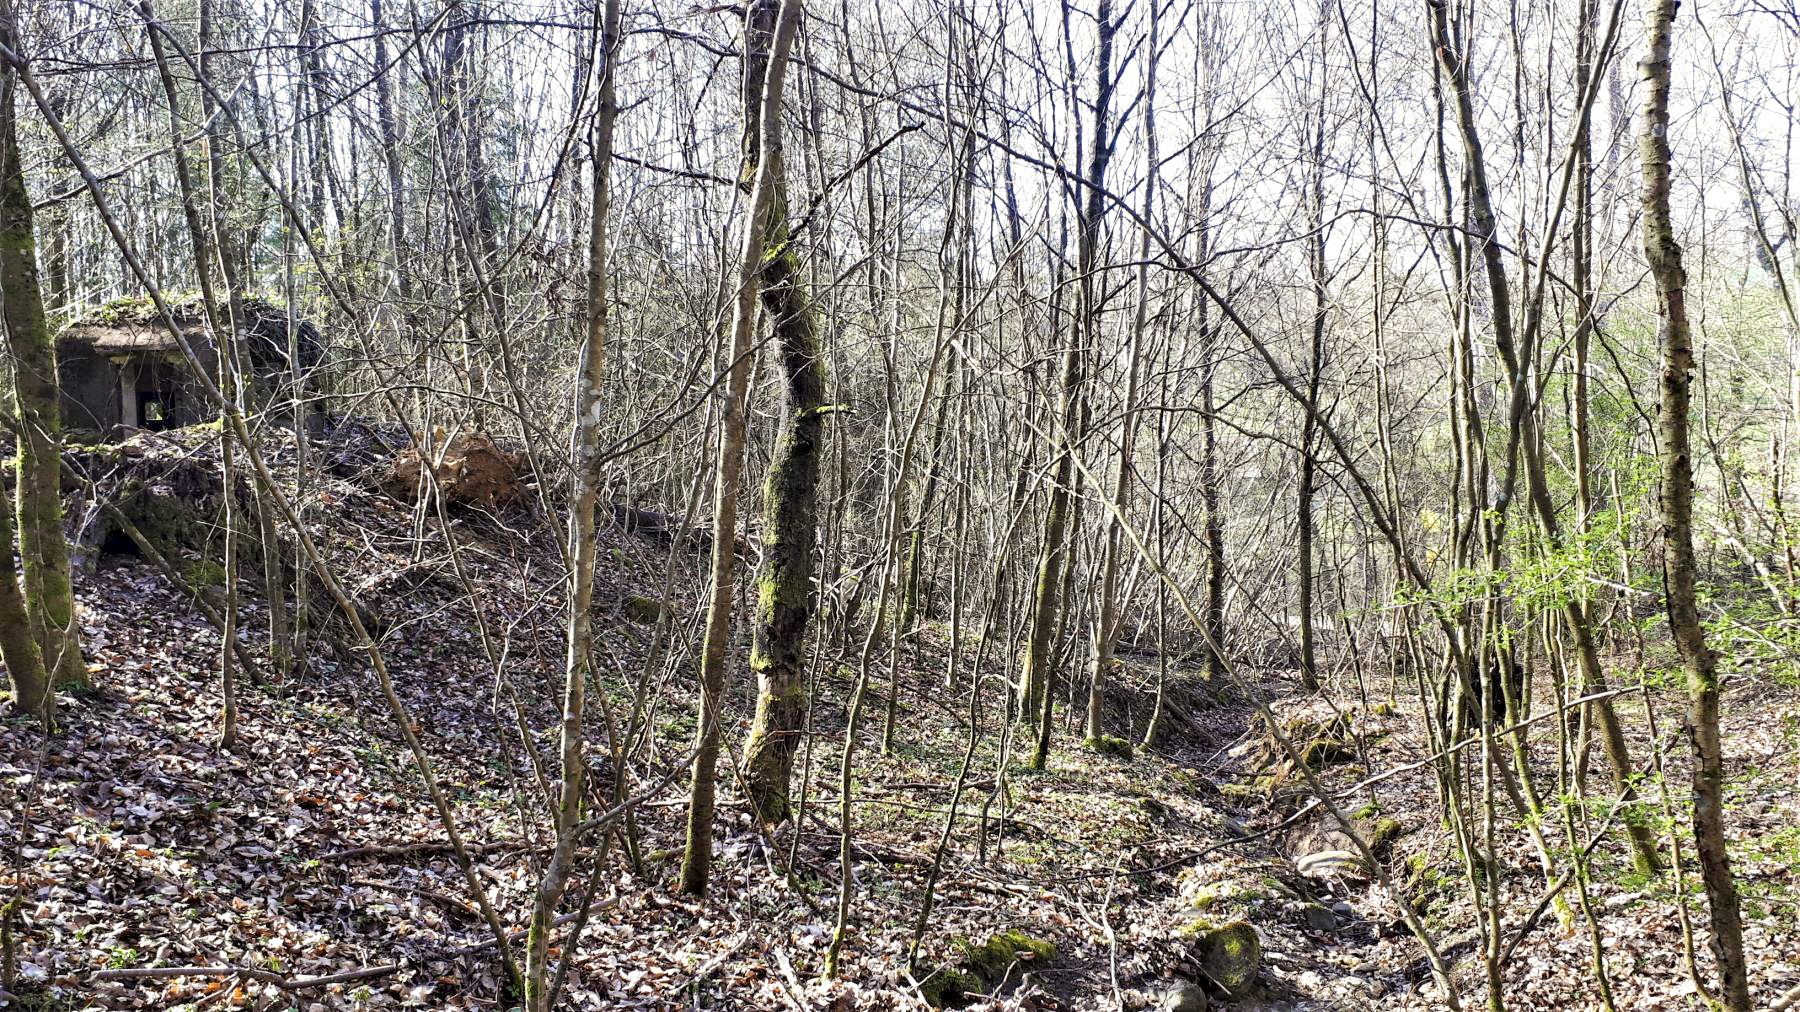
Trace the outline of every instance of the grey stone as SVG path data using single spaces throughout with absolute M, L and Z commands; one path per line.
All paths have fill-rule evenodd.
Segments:
M 1196 983 L 1186 981 L 1177 984 L 1165 993 L 1159 1008 L 1160 1012 L 1206 1012 L 1209 1006 L 1208 994 Z
M 1329 933 L 1334 932 L 1337 926 L 1337 916 L 1330 908 L 1317 904 L 1308 904 L 1302 911 L 1305 926 L 1316 932 L 1323 933 Z

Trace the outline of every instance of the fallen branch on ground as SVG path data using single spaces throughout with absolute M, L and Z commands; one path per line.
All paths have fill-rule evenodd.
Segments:
M 271 970 L 252 967 L 222 966 L 189 966 L 118 968 L 96 971 L 89 979 L 95 981 L 185 977 L 240 977 L 273 986 L 285 991 L 295 991 L 363 980 L 392 974 L 404 969 L 404 964 L 396 963 L 362 968 L 335 974 L 314 977 L 292 978 Z

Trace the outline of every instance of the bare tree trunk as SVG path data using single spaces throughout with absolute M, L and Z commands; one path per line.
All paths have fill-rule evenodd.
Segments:
M 597 108 L 592 130 L 592 207 L 590 223 L 585 339 L 581 349 L 572 456 L 573 495 L 570 509 L 568 554 L 570 558 L 568 636 L 560 733 L 561 776 L 554 808 L 554 846 L 537 885 L 527 934 L 524 1001 L 527 1012 L 549 1012 L 553 1002 L 548 974 L 550 945 L 556 911 L 574 869 L 586 780 L 585 739 L 586 682 L 593 674 L 593 596 L 596 561 L 596 510 L 601 477 L 600 443 L 605 413 L 603 393 L 607 346 L 610 178 L 616 112 L 615 77 L 621 16 L 619 0 L 607 0 L 597 14 L 599 73 Z M 573 952 L 564 952 L 564 962 L 573 959 Z
M 477 59 L 471 45 L 473 30 L 483 16 L 481 0 L 450 0 L 455 7 L 443 31 L 441 91 L 439 98 L 445 109 L 439 137 L 454 244 L 461 258 L 458 286 L 466 336 L 463 364 L 472 397 L 472 422 L 478 430 L 486 427 L 489 419 L 484 395 L 495 384 L 489 358 L 507 356 L 505 293 L 494 273 L 499 267 L 499 192 L 487 167 L 483 141 L 489 125 L 483 119 Z M 511 380 L 510 370 L 503 370 L 502 383 Z M 484 332 L 480 322 L 485 314 L 488 329 Z
M 1055 692 L 1053 631 L 1058 627 L 1061 610 L 1070 604 L 1058 593 L 1070 549 L 1068 532 L 1075 443 L 1080 422 L 1084 381 L 1084 343 L 1093 341 L 1098 329 L 1098 281 L 1094 276 L 1099 250 L 1099 230 L 1106 203 L 1102 192 L 1106 168 L 1113 149 L 1108 132 L 1111 99 L 1114 91 L 1113 42 L 1116 27 L 1111 0 L 1100 0 L 1095 15 L 1098 30 L 1097 93 L 1093 107 L 1095 116 L 1082 201 L 1078 240 L 1078 296 L 1077 325 L 1067 338 L 1062 361 L 1059 419 L 1055 435 L 1057 454 L 1050 506 L 1046 519 L 1029 636 L 1022 674 L 1028 712 L 1036 712 L 1039 732 L 1031 766 L 1043 770 L 1047 760 Z
M 59 202 L 55 207 L 47 208 L 39 227 L 48 232 L 47 249 L 44 258 L 43 294 L 47 313 L 59 323 L 64 322 L 73 301 L 70 273 L 72 214 L 66 203 Z M 52 100 L 59 113 L 65 112 L 68 99 L 66 95 L 59 95 Z M 67 178 L 54 178 L 56 191 L 67 189 Z M 53 162 L 59 170 L 66 169 L 67 159 L 58 155 Z
M 903 636 L 910 634 L 917 616 L 920 588 L 923 577 L 926 523 L 935 503 L 940 477 L 942 451 L 947 428 L 950 399 L 947 393 L 940 399 L 933 423 L 929 467 L 921 495 L 916 521 L 911 525 L 899 596 L 898 622 Z M 952 359 L 950 369 L 953 375 L 958 361 Z M 891 737 L 891 730 L 884 728 L 884 737 Z M 961 317 L 960 302 L 958 311 L 953 316 Z
M 394 277 L 403 319 L 410 321 L 413 313 L 411 281 L 412 273 L 407 267 L 405 196 L 399 122 L 394 110 L 389 73 L 381 73 L 376 76 L 377 113 L 388 192 L 387 206 Z M 383 0 L 369 0 L 375 59 L 378 70 L 387 66 Z
M 229 417 L 245 414 L 244 377 L 238 358 L 238 329 L 246 319 L 244 308 L 245 288 L 231 241 L 225 199 L 225 149 L 214 91 L 206 86 L 199 97 L 207 141 L 207 183 L 206 204 L 210 214 L 210 253 L 217 258 L 219 272 L 225 283 L 227 299 L 222 314 L 216 302 L 211 307 L 217 353 L 217 381 L 224 403 L 220 420 L 221 467 L 224 487 L 222 636 L 228 641 L 220 652 L 222 704 L 219 745 L 223 750 L 235 747 L 237 736 L 237 676 L 230 648 L 236 637 L 237 609 L 237 545 L 236 470 Z M 199 75 L 203 81 L 212 84 L 212 0 L 200 0 L 198 35 Z M 272 517 L 259 511 L 265 552 L 275 540 Z M 273 623 L 280 625 L 281 593 L 278 585 L 268 602 Z M 279 570 L 279 554 L 275 553 L 273 566 Z
M 230 313 L 220 305 L 214 283 L 214 249 L 208 226 L 212 218 L 202 219 L 201 202 L 183 139 L 178 88 L 161 36 L 153 30 L 149 37 L 169 115 L 170 148 L 194 261 L 193 267 L 201 295 L 203 308 L 219 354 L 217 382 L 223 396 L 231 399 L 236 385 L 224 353 L 233 321 Z M 220 729 L 220 746 L 228 750 L 236 744 L 237 715 L 235 659 L 237 607 L 235 478 L 231 437 L 228 427 L 220 426 L 221 469 L 224 477 L 223 556 L 224 587 L 220 608 L 221 655 L 220 662 L 222 705 Z M 200 35 L 203 60 L 210 30 L 210 4 L 201 4 Z M 154 16 L 148 0 L 138 6 L 146 21 Z M 209 147 L 217 150 L 217 137 Z
M 1089 743 L 1097 743 L 1102 736 L 1103 690 L 1119 633 L 1121 602 L 1118 598 L 1117 584 L 1122 552 L 1122 518 L 1130 505 L 1139 410 L 1141 368 L 1148 325 L 1150 238 L 1146 233 L 1141 239 L 1136 283 L 1138 291 L 1125 363 L 1127 374 L 1114 486 L 1111 492 L 1115 509 L 1109 511 L 1101 564 L 1101 584 L 1095 622 L 1085 733 Z M 1142 215 L 1147 222 L 1153 218 L 1158 162 L 1155 111 L 1155 91 L 1160 42 L 1159 8 L 1152 4 L 1149 14 L 1143 119 L 1146 176 Z
M 1220 327 L 1213 321 L 1211 300 L 1201 296 L 1195 311 L 1199 335 L 1201 424 L 1200 494 L 1204 511 L 1203 533 L 1206 583 L 1204 652 L 1208 679 L 1224 678 L 1228 664 L 1223 653 L 1228 638 L 1224 618 L 1227 575 L 1227 562 L 1216 419 L 1216 379 L 1218 371 Z M 1196 230 L 1196 262 L 1202 262 L 1209 255 L 1207 218 L 1211 202 L 1211 178 L 1202 183 L 1202 198 Z
M 1640 147 L 1643 177 L 1643 233 L 1645 253 L 1658 294 L 1661 398 L 1658 423 L 1666 602 L 1671 631 L 1686 672 L 1690 699 L 1687 730 L 1693 751 L 1694 829 L 1701 875 L 1710 908 L 1711 946 L 1718 961 L 1723 1005 L 1731 1012 L 1749 1012 L 1751 1005 L 1737 892 L 1730 868 L 1725 835 L 1723 746 L 1720 731 L 1720 692 L 1716 654 L 1707 646 L 1697 607 L 1695 553 L 1692 528 L 1693 477 L 1689 433 L 1690 389 L 1694 353 L 1686 307 L 1686 276 L 1671 216 L 1670 119 L 1671 44 L 1677 0 L 1645 0 L 1647 52 L 1640 66 L 1645 89 Z
M 1325 48 L 1329 35 L 1329 0 L 1322 0 L 1320 7 L 1319 47 L 1319 90 L 1314 101 L 1310 158 L 1308 266 L 1314 297 L 1307 376 L 1308 398 L 1317 406 L 1325 363 L 1325 335 L 1329 306 L 1326 255 L 1326 224 L 1324 216 L 1324 153 L 1327 125 L 1325 104 L 1329 91 Z M 1316 485 L 1318 481 L 1318 410 L 1306 410 L 1303 417 L 1300 445 L 1297 512 L 1298 600 L 1300 644 L 1300 685 L 1306 692 L 1316 692 L 1319 687 L 1316 666 L 1315 606 L 1316 602 L 1316 527 L 1314 515 Z

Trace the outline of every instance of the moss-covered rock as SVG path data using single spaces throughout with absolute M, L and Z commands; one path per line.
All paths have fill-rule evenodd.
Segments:
M 1209 930 L 1201 937 L 1198 954 L 1200 967 L 1205 976 L 1229 997 L 1243 997 L 1255 983 L 1260 967 L 1262 952 L 1259 937 L 1250 923 L 1240 920 Z
M 1334 738 L 1320 737 L 1309 741 L 1302 752 L 1302 762 L 1308 769 L 1321 770 L 1329 766 L 1351 761 L 1356 757 L 1355 752 L 1345 743 Z
M 1308 929 L 1321 934 L 1329 934 L 1335 931 L 1337 924 L 1337 914 L 1331 909 L 1316 902 L 1307 904 L 1300 910 L 1300 921 Z
M 1226 782 L 1218 785 L 1218 792 L 1225 797 L 1240 800 L 1265 800 L 1271 797 L 1275 789 L 1279 784 L 1279 778 L 1271 775 L 1260 775 L 1247 782 Z
M 1304 891 L 1276 876 L 1268 875 L 1261 878 L 1262 893 L 1256 895 L 1252 898 L 1264 898 L 1277 897 L 1304 902 L 1309 900 L 1311 891 Z
M 1374 817 L 1359 821 L 1359 830 L 1366 840 L 1371 851 L 1385 862 L 1391 853 L 1395 842 L 1409 831 L 1401 822 L 1389 817 Z
M 1200 939 L 1216 927 L 1216 923 L 1206 918 L 1194 918 L 1175 930 L 1175 937 L 1183 939 Z
M 1196 887 L 1186 898 L 1187 904 L 1193 910 L 1203 912 L 1209 910 L 1219 903 L 1226 892 L 1217 886 L 1209 885 Z
M 1083 747 L 1094 751 L 1102 755 L 1130 762 L 1134 757 L 1134 749 L 1132 743 L 1120 738 L 1105 735 L 1097 737 L 1089 737 L 1083 740 Z
M 664 602 L 654 598 L 638 595 L 633 595 L 625 598 L 621 606 L 621 611 L 628 620 L 638 624 L 650 625 L 660 621 L 668 607 Z
M 1264 725 L 1255 768 L 1271 773 L 1277 786 L 1304 778 L 1306 773 L 1353 762 L 1357 757 L 1352 730 L 1352 717 L 1348 714 L 1339 714 L 1327 720 L 1305 716 L 1292 716 L 1280 722 L 1279 726 Z
M 1298 715 L 1283 722 L 1283 732 L 1286 737 L 1297 745 L 1317 739 L 1341 742 L 1349 737 L 1352 718 L 1347 714 L 1340 714 L 1328 720 L 1321 720 Z

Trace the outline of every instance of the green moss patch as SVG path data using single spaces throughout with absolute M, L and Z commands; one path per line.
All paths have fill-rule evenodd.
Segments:
M 1010 976 L 1015 965 L 1021 962 L 1047 963 L 1054 960 L 1057 951 L 1054 943 L 1037 939 L 1015 930 L 992 935 L 984 945 L 977 947 L 965 942 L 961 943 L 965 953 L 965 966 L 991 985 L 997 986 Z
M 955 942 L 964 955 L 958 964 L 937 969 L 920 984 L 921 993 L 934 1008 L 957 1007 L 978 996 L 1019 981 L 1021 964 L 1032 965 L 1048 964 L 1056 958 L 1057 950 L 1054 942 L 1038 939 L 1016 929 L 994 934 L 984 943 L 978 945 L 966 939 Z
M 975 975 L 956 968 L 939 968 L 920 983 L 920 993 L 932 1008 L 957 1007 L 970 1001 L 984 992 L 982 981 Z
M 210 559 L 198 559 L 189 561 L 182 567 L 184 576 L 190 584 L 197 586 L 221 586 L 225 583 L 226 575 L 224 564 Z
M 1271 797 L 1278 784 L 1277 778 L 1269 775 L 1254 777 L 1249 783 L 1235 782 L 1220 783 L 1217 789 L 1222 796 L 1238 800 L 1265 800 Z

